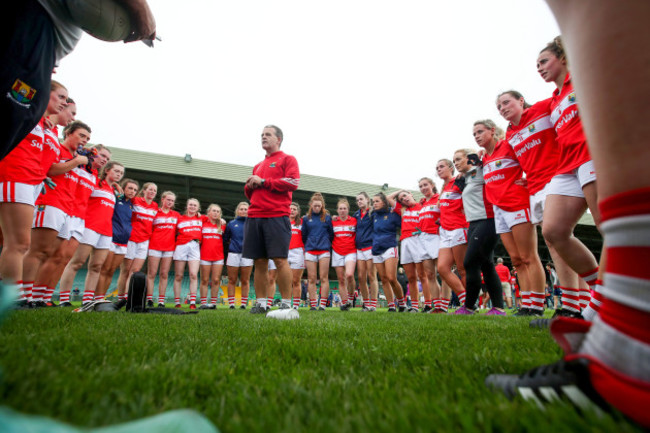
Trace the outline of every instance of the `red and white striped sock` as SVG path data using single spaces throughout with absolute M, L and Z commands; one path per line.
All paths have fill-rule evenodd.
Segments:
M 61 291 L 59 295 L 59 299 L 60 303 L 69 302 L 70 300 L 70 290 L 64 290 L 66 291 Z
M 371 307 L 376 309 L 377 305 L 377 299 L 375 298 L 376 299 L 371 299 L 370 301 L 370 305 Z
M 127 300 L 128 298 L 128 294 L 126 293 L 122 293 L 124 294 L 118 294 L 118 300 Z
M 174 299 L 175 305 L 179 305 L 181 304 L 180 297 L 175 297 Z
M 544 309 L 545 293 L 543 292 L 530 292 L 530 306 L 529 308 L 534 310 L 543 311 Z
M 82 303 L 83 304 L 90 302 L 92 302 L 94 297 L 94 290 L 85 290 L 83 294 Z
M 389 310 L 391 308 L 393 308 L 394 310 L 395 306 L 394 300 L 393 302 L 389 302 L 388 305 Z
M 341 297 L 341 301 L 342 305 L 344 305 L 348 303 L 349 299 L 348 295 L 346 293 L 344 298 L 342 294 Z
M 465 290 L 458 294 L 458 296 L 461 306 L 465 304 L 466 292 Z
M 431 307 L 432 305 L 432 300 L 425 300 L 425 307 Z
M 590 287 L 594 285 L 598 277 L 599 268 L 597 266 L 596 268 L 584 273 L 578 275 L 590 286 Z
M 586 288 L 580 286 L 580 305 L 582 309 L 584 309 L 588 306 L 591 299 L 591 291 L 590 286 Z M 595 285 L 595 281 L 599 281 L 594 279 L 594 283 Z
M 196 304 L 196 293 L 192 294 L 190 294 L 190 305 Z
M 30 302 L 32 301 L 33 287 L 34 282 L 32 281 L 28 281 L 30 282 L 24 282 L 22 283 L 23 289 L 22 287 L 23 293 L 24 299 L 25 299 Z
M 267 297 L 267 307 L 269 308 L 273 305 L 274 297 Z
M 404 307 L 406 306 L 405 299 L 404 297 L 400 297 L 402 298 L 397 298 L 397 303 L 398 307 Z
M 159 295 L 158 299 L 158 303 L 160 304 L 164 304 L 165 302 L 165 295 Z
M 607 250 L 607 261 L 602 292 L 603 299 L 599 314 L 595 316 L 591 327 L 579 352 L 594 357 L 618 372 L 650 384 L 650 292 L 650 226 L 650 187 L 616 195 L 601 201 L 600 206 L 602 218 L 601 228 L 604 234 L 604 244 Z
M 147 295 L 147 301 L 149 301 L 153 302 L 153 295 Z
M 327 303 L 327 298 L 323 297 L 321 297 L 320 302 L 319 309 L 320 307 L 325 308 Z
M 235 296 L 228 295 L 228 302 L 229 306 L 235 306 Z
M 105 299 L 105 295 L 95 295 L 94 300 L 97 301 L 104 301 Z
M 448 312 L 449 305 L 450 301 L 450 299 L 443 298 L 441 304 L 441 310 L 445 311 L 443 312 Z
M 579 288 L 573 288 L 560 286 L 562 293 L 561 297 L 562 303 L 562 309 L 573 312 L 578 313 L 580 312 L 580 303 Z
M 310 297 L 310 307 L 312 308 L 316 308 L 317 306 L 317 300 L 315 299 L 311 299 Z
M 248 304 L 248 298 L 247 296 L 245 297 L 242 296 L 241 299 L 241 304 L 239 305 L 243 306 L 247 306 Z
M 207 296 L 201 296 L 200 299 L 200 304 L 203 305 L 207 304 Z
M 416 298 L 411 300 L 411 304 L 412 308 L 419 309 L 419 300 Z
M 602 305 L 604 298 L 602 293 L 603 289 L 603 282 L 600 280 L 596 280 L 596 283 L 593 288 L 591 294 L 591 298 L 589 304 L 582 312 L 584 319 L 592 322 L 594 318 L 598 313 Z
M 38 285 L 34 285 L 32 288 L 32 298 L 33 302 L 43 301 L 42 300 L 46 289 L 46 286 Z
M 433 302 L 434 309 L 441 309 L 442 301 L 442 299 L 440 298 L 435 298 L 434 297 Z
M 531 292 L 527 291 L 520 291 L 522 302 L 522 308 L 527 308 L 527 309 L 531 308 L 531 304 L 530 295 Z
M 300 304 L 300 297 L 294 297 L 293 300 L 293 307 L 294 309 L 298 309 Z
M 46 288 L 43 299 L 45 303 L 51 302 L 52 296 L 54 292 L 55 289 L 52 287 L 46 287 Z

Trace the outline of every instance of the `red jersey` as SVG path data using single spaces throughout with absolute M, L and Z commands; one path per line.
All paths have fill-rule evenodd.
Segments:
M 356 253 L 356 246 L 355 242 L 356 238 L 356 228 L 357 222 L 354 217 L 348 216 L 348 218 L 344 221 L 340 218 L 332 222 L 334 234 L 334 238 L 332 242 L 332 248 L 338 255 L 346 255 Z
M 419 226 L 422 232 L 430 234 L 439 234 L 439 226 L 438 222 L 440 218 L 439 195 L 435 194 L 429 199 L 424 198 L 419 202 L 422 206 L 419 215 Z
M 401 230 L 400 241 L 413 236 L 415 232 L 419 232 L 420 212 L 422 208 L 422 205 L 418 203 L 409 208 L 403 206 L 399 203 L 397 203 L 393 211 L 401 215 Z
M 182 215 L 178 218 L 176 245 L 183 245 L 194 240 L 201 240 L 202 236 L 202 220 L 200 216 L 191 216 Z
M 36 205 L 47 205 L 55 207 L 63 211 L 68 215 L 72 215 L 75 208 L 76 194 L 79 181 L 78 173 L 74 170 L 82 170 L 77 167 L 69 172 L 51 177 L 56 186 L 54 189 L 47 189 L 46 194 L 40 195 L 36 202 Z M 62 163 L 73 159 L 73 155 L 65 146 L 61 146 L 61 151 L 59 159 L 56 163 Z
M 250 201 L 248 217 L 272 217 L 289 216 L 292 197 L 292 192 L 298 188 L 300 178 L 298 164 L 295 158 L 281 151 L 277 151 L 255 166 L 252 173 L 264 179 L 264 184 L 260 187 L 253 190 L 245 186 L 245 194 Z
M 218 261 L 224 259 L 223 236 L 225 225 L 220 225 L 220 221 L 217 221 L 218 224 L 212 224 L 208 218 L 203 218 L 202 223 L 201 252 L 200 254 L 201 260 L 208 261 Z
M 153 228 L 153 222 L 158 210 L 158 204 L 152 201 L 149 205 L 143 197 L 134 197 L 132 204 L 133 209 L 131 222 L 132 228 L 130 239 L 128 240 L 138 243 L 150 240 Z
M 152 227 L 152 234 L 149 243 L 149 249 L 157 251 L 172 251 L 175 249 L 176 241 L 176 228 L 180 215 L 177 211 L 171 210 L 166 213 L 159 209 L 153 220 Z
M 501 282 L 510 282 L 511 278 L 511 274 L 509 270 L 506 266 L 501 263 L 500 263 L 495 266 L 495 269 L 498 275 Z
M 41 163 L 42 175 L 43 179 L 45 178 L 52 165 L 60 159 L 61 147 L 58 136 L 58 128 L 56 125 L 52 130 L 44 128 L 44 145 Z
M 301 219 L 299 219 L 297 223 L 295 222 L 291 222 L 291 229 L 292 233 L 290 243 L 289 249 L 300 248 L 304 248 L 304 243 L 302 239 L 302 230 Z
M 570 172 L 585 163 L 591 160 L 585 136 L 581 122 L 575 93 L 569 72 L 566 77 L 561 91 L 557 88 L 553 94 L 550 106 L 551 110 L 551 120 L 555 128 L 557 139 L 561 152 L 559 164 L 557 170 L 557 174 L 565 174 Z
M 464 213 L 462 199 L 462 192 L 455 184 L 455 179 L 446 184 L 443 188 L 439 198 L 440 216 L 441 227 L 444 229 L 449 231 L 462 228 L 467 228 L 468 226 Z
M 112 220 L 116 199 L 113 189 L 106 181 L 100 181 L 100 185 L 92 191 L 89 198 L 86 212 L 84 216 L 85 222 L 85 227 L 105 236 L 112 236 Z
M 551 98 L 539 102 L 525 110 L 517 127 L 511 124 L 507 127 L 506 140 L 512 148 L 527 177 L 527 187 L 531 195 L 543 189 L 555 174 L 559 164 L 560 152 L 550 114 L 550 108 Z
M 491 203 L 508 212 L 512 212 L 527 208 L 530 206 L 528 189 L 522 186 L 515 184 L 516 180 L 521 179 L 523 175 L 523 171 L 515 155 L 513 150 L 505 140 L 501 140 L 496 145 L 494 151 L 491 155 L 485 154 L 483 157 L 483 171 L 486 189 L 485 190 L 487 198 Z
M 93 169 L 93 173 L 89 173 L 83 168 L 76 167 L 70 172 L 74 172 L 78 179 L 77 189 L 75 195 L 76 195 L 76 199 L 72 205 L 71 210 L 71 216 L 84 219 L 85 217 L 90 196 L 98 184 L 97 171 Z
M 43 119 L 42 119 L 27 136 L 10 152 L 0 162 L 0 182 L 10 181 L 33 185 L 38 185 L 44 178 L 41 165 L 44 143 L 44 132 Z

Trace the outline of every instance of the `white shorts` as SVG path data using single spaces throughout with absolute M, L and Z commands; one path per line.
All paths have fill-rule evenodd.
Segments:
M 254 262 L 253 259 L 246 258 L 242 257 L 242 253 L 228 253 L 226 264 L 227 266 L 236 267 L 246 267 L 253 266 Z
M 291 269 L 305 269 L 305 262 L 304 249 L 300 247 L 298 248 L 290 249 L 288 252 L 288 262 Z
M 543 215 L 545 204 L 546 197 L 548 193 L 550 181 L 544 188 L 529 197 L 530 203 L 530 215 L 531 223 L 536 224 L 540 224 L 543 220 Z
M 44 205 L 40 205 L 35 208 L 32 228 L 45 228 L 52 229 L 58 232 L 60 237 L 67 239 L 69 238 L 69 227 L 66 223 L 71 217 L 60 209 L 52 206 Z
M 422 233 L 419 236 L 421 245 L 424 250 L 424 258 L 425 260 L 429 259 L 434 260 L 438 258 L 440 246 L 440 237 L 438 234 Z
M 440 249 L 447 248 L 452 248 L 456 246 L 466 244 L 467 242 L 467 229 L 463 228 L 451 230 L 446 230 L 442 228 L 439 229 L 440 235 Z
M 174 251 L 167 251 L 153 250 L 149 249 L 148 252 L 148 256 L 151 257 L 160 258 L 164 258 L 173 257 Z
M 424 260 L 425 252 L 420 241 L 419 236 L 411 236 L 413 237 L 406 238 L 401 241 L 401 246 L 400 263 L 403 264 L 420 263 Z
M 200 243 L 195 241 L 191 241 L 187 243 L 182 245 L 177 245 L 174 251 L 173 255 L 173 259 L 177 261 L 200 261 Z
M 80 243 L 84 244 L 89 245 L 96 249 L 109 249 L 112 243 L 112 236 L 108 236 L 102 235 L 90 229 L 86 228 L 85 227 L 83 237 Z
M 7 181 L 5 182 L 0 182 L 0 203 L 20 203 L 35 206 L 35 202 L 42 188 L 42 183 L 35 185 L 31 185 L 17 182 Z
M 268 269 L 269 271 L 274 270 L 278 269 L 277 268 L 273 260 L 271 259 L 269 259 L 268 264 Z
M 129 240 L 127 246 L 127 250 L 125 255 L 125 259 L 131 259 L 129 260 L 138 259 L 146 259 L 148 250 L 149 240 L 137 243 Z
M 357 261 L 363 261 L 372 260 L 373 256 L 372 255 L 372 247 L 369 247 L 363 250 L 358 250 L 357 248 Z
M 493 204 L 495 225 L 497 234 L 507 233 L 511 232 L 511 228 L 516 225 L 524 223 L 531 222 L 530 215 L 530 209 L 527 208 L 512 212 L 505 211 Z
M 399 256 L 397 247 L 388 248 L 385 252 L 380 255 L 372 255 L 373 263 L 383 263 L 387 260 L 391 258 L 398 258 Z
M 219 265 L 223 265 L 224 264 L 224 260 L 211 261 L 201 260 L 200 261 L 200 265 L 205 266 Z
M 126 245 L 116 244 L 113 241 L 109 247 L 109 251 L 117 255 L 125 255 L 127 251 L 127 247 Z
M 85 227 L 85 223 L 84 219 L 77 217 L 71 216 L 66 222 L 66 226 L 63 231 L 67 232 L 67 237 L 59 233 L 58 237 L 67 240 L 74 238 L 81 243 L 83 239 L 84 235 Z
M 307 252 L 305 254 L 305 259 L 306 261 L 317 262 L 321 259 L 330 257 L 330 253 L 328 252 L 322 253 L 317 255 Z
M 549 188 L 547 194 L 552 195 L 560 195 L 584 198 L 584 194 L 582 190 L 584 186 L 597 180 L 593 161 L 588 161 L 571 172 L 567 174 L 562 174 L 554 176 L 549 184 Z
M 332 250 L 332 254 L 331 265 L 333 267 L 343 267 L 348 262 L 357 262 L 357 257 L 356 252 L 345 255 L 340 255 L 333 251 Z

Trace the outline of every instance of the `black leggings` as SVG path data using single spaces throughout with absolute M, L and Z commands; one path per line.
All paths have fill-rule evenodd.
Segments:
M 478 298 L 481 287 L 481 271 L 494 308 L 503 308 L 503 298 L 501 282 L 495 269 L 494 260 L 494 249 L 498 241 L 498 236 L 496 233 L 494 219 L 486 219 L 470 222 L 468 233 L 468 245 L 464 260 L 464 265 L 466 272 L 466 289 L 465 308 L 474 309 Z

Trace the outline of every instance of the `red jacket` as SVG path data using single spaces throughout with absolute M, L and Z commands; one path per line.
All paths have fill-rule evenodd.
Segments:
M 264 184 L 260 187 L 255 189 L 245 188 L 245 193 L 250 202 L 248 217 L 261 218 L 289 216 L 292 197 L 292 192 L 298 188 L 300 178 L 298 164 L 295 158 L 280 151 L 278 151 L 268 156 L 254 167 L 253 174 L 264 179 Z

